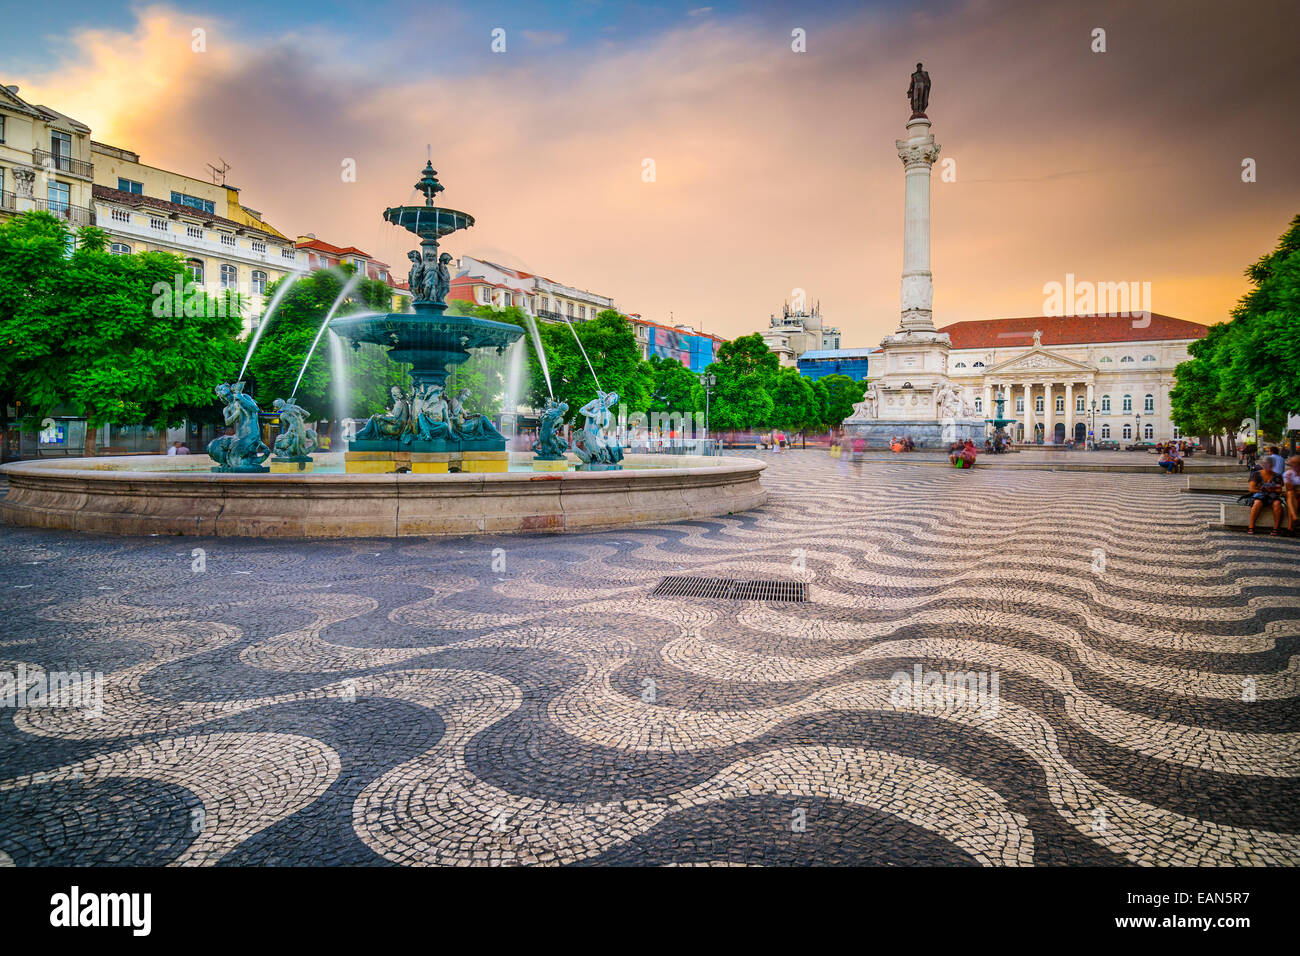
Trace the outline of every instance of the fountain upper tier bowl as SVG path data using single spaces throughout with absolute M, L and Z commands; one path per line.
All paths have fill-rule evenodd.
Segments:
M 388 222 L 402 227 L 424 238 L 438 239 L 453 232 L 471 227 L 475 221 L 470 214 L 457 210 L 429 205 L 392 207 L 385 209 L 382 217 Z

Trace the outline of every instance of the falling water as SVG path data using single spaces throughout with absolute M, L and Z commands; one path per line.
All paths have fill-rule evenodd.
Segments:
M 296 272 L 286 276 L 279 286 L 250 341 L 249 347 L 238 377 L 235 381 L 242 380 L 252 355 L 262 335 L 269 323 L 281 301 L 288 291 L 304 273 Z
M 326 330 L 330 321 L 345 299 L 364 277 L 360 271 L 352 275 L 344 284 L 327 313 L 307 353 L 292 392 L 290 400 L 295 396 L 306 368 L 322 335 Z
M 507 415 L 512 425 L 510 438 L 517 432 L 518 405 L 522 397 L 526 375 L 526 367 L 524 363 L 525 343 L 521 338 L 508 347 L 508 369 L 506 381 L 506 389 L 502 406 L 503 424 Z
M 525 318 L 527 319 L 529 331 L 534 345 L 535 351 L 545 379 L 549 395 L 553 398 L 553 393 L 547 360 L 541 344 L 540 336 L 533 316 L 525 312 Z
M 348 393 L 349 383 L 343 340 L 335 332 L 329 331 L 329 342 L 331 365 L 331 382 L 333 397 L 333 413 L 339 429 L 344 429 L 343 423 L 350 410 Z
M 565 320 L 569 327 L 588 366 L 591 371 L 598 392 L 601 391 L 599 380 L 581 342 L 571 321 L 570 322 L 566 316 Z

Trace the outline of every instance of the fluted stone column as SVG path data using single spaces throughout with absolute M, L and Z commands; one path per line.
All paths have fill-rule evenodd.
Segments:
M 1065 384 L 1065 422 L 1066 440 L 1072 440 L 1074 436 L 1074 412 L 1073 385 L 1072 381 Z
M 1054 444 L 1054 405 L 1052 395 L 1052 385 L 1049 381 L 1043 385 L 1044 391 L 1044 444 Z
M 907 124 L 908 139 L 896 141 L 899 156 L 905 167 L 904 259 L 901 286 L 901 308 L 900 331 L 934 331 L 932 312 L 932 275 L 930 269 L 930 186 L 931 168 L 941 150 L 930 131 L 930 120 L 924 116 L 915 116 Z
M 1024 433 L 1023 438 L 1024 442 L 1032 442 L 1034 436 L 1033 432 L 1034 418 L 1032 399 L 1032 386 L 1030 382 L 1023 385 L 1024 405 L 1025 410 L 1022 421 Z

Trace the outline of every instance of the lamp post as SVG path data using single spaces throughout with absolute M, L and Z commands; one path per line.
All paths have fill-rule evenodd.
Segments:
M 1091 450 L 1096 450 L 1095 437 L 1095 423 L 1097 403 L 1094 398 L 1090 403 L 1090 422 L 1088 440 L 1088 445 Z
M 1136 426 L 1135 442 L 1138 442 L 1142 441 L 1141 421 L 1141 412 L 1135 414 Z
M 709 416 L 711 392 L 716 385 L 716 375 L 711 372 L 706 372 L 702 377 L 702 381 L 706 394 L 705 438 L 709 436 Z

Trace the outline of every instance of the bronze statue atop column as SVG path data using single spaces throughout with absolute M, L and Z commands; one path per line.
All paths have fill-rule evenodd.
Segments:
M 918 62 L 916 71 L 912 75 L 907 93 L 912 110 L 912 118 L 926 116 L 925 111 L 928 105 L 931 84 L 928 72 L 924 71 L 922 64 Z

